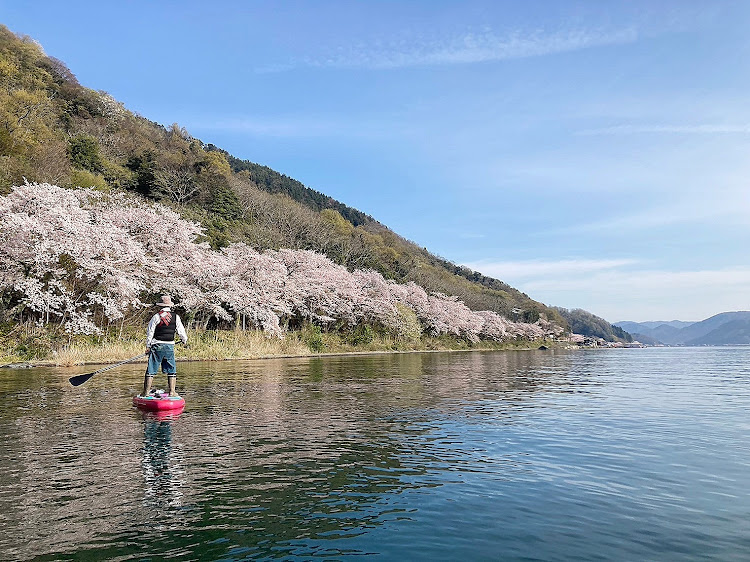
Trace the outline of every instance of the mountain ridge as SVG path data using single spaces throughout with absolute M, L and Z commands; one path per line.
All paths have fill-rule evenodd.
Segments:
M 737 345 L 750 344 L 750 311 L 732 311 L 717 314 L 698 322 L 684 322 L 685 326 L 678 328 L 671 323 L 647 322 L 634 322 L 626 321 L 616 322 L 614 325 L 626 330 L 639 340 L 638 336 L 644 336 L 657 344 L 694 346 L 709 345 Z M 641 343 L 650 343 L 645 340 Z

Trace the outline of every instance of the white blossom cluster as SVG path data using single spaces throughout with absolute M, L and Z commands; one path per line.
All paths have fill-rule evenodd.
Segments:
M 103 115 L 111 119 L 116 119 L 124 116 L 127 112 L 124 105 L 109 94 L 102 91 L 99 94 L 99 104 Z
M 473 312 L 457 298 L 426 291 L 415 283 L 398 284 L 371 270 L 351 271 L 312 251 L 285 249 L 261 253 L 240 242 L 217 251 L 196 240 L 204 233 L 201 225 L 185 220 L 167 207 L 121 193 L 106 194 L 90 189 L 69 190 L 48 184 L 27 184 L 16 187 L 0 201 L 0 291 L 11 294 L 36 320 L 61 322 L 70 334 L 90 334 L 146 305 L 145 296 L 169 292 L 195 320 L 207 322 L 212 318 L 263 329 L 267 334 L 281 337 L 289 320 L 305 320 L 324 325 L 356 325 L 362 323 L 380 325 L 398 332 L 402 319 L 397 304 L 412 309 L 425 332 L 431 335 L 449 334 L 475 341 L 482 339 L 501 341 L 518 338 L 533 339 L 559 335 L 563 329 L 542 319 L 534 324 L 512 322 L 492 311 Z

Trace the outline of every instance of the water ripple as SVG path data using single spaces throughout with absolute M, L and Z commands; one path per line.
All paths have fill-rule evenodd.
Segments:
M 0 552 L 9 560 L 30 560 L 171 558 L 180 560 L 331 559 L 364 556 L 386 559 L 599 560 L 742 559 L 750 546 L 749 469 L 750 348 L 687 348 L 609 351 L 427 354 L 188 364 L 179 378 L 189 402 L 185 412 L 168 420 L 140 414 L 128 405 L 140 382 L 137 370 L 113 371 L 75 390 L 65 384 L 69 372 L 34 370 L 24 374 L 10 373 L 0 381 L 0 396 L 6 406 L 0 416 Z

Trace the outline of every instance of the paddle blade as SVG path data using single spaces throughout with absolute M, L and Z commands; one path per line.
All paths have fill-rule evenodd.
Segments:
M 70 384 L 74 386 L 78 386 L 84 383 L 90 379 L 96 372 L 79 375 L 69 378 Z

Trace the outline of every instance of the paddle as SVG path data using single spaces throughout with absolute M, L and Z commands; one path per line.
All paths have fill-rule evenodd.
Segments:
M 79 375 L 69 378 L 69 382 L 74 386 L 78 386 L 84 383 L 96 374 L 101 372 L 106 371 L 136 360 L 148 355 L 143 353 L 123 361 L 114 365 L 109 366 L 93 372 Z

